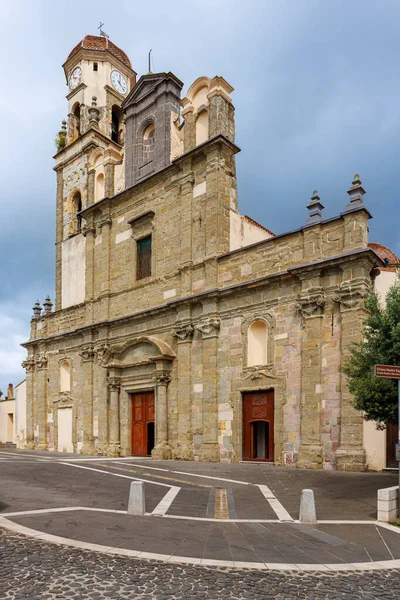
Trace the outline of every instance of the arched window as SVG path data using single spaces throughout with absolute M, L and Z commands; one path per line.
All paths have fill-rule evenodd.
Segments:
M 266 323 L 260 320 L 252 322 L 248 329 L 248 341 L 247 364 L 249 366 L 264 365 L 268 363 L 267 349 L 268 337 L 268 329 Z
M 80 107 L 79 103 L 76 103 L 73 109 L 74 130 L 74 139 L 75 139 L 80 136 L 81 132 L 80 123 Z
M 96 178 L 95 193 L 95 200 L 96 202 L 103 198 L 104 198 L 104 175 L 103 173 L 99 173 Z
M 67 361 L 62 362 L 62 363 L 60 367 L 60 391 L 70 391 L 71 387 L 71 372 L 70 363 Z
M 205 109 L 199 115 L 196 121 L 196 146 L 208 140 L 208 113 Z
M 153 157 L 154 146 L 155 130 L 155 124 L 150 122 L 145 129 L 143 135 L 143 162 L 145 163 L 151 161 Z
M 121 119 L 121 110 L 119 106 L 115 105 L 112 108 L 111 136 L 111 139 L 118 144 L 122 144 Z

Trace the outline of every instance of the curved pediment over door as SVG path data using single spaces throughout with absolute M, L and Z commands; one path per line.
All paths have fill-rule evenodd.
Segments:
M 161 359 L 171 360 L 176 356 L 169 345 L 162 341 L 150 336 L 142 336 L 124 342 L 110 346 L 105 355 L 103 361 L 103 365 L 108 368 L 125 368 L 152 363 Z

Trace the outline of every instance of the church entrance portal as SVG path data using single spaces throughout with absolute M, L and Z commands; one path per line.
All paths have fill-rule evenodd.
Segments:
M 136 393 L 131 395 L 131 420 L 132 424 L 131 435 L 131 449 L 132 455 L 138 455 L 143 456 L 150 455 L 155 443 L 154 424 L 154 392 L 146 392 Z
M 274 458 L 274 391 L 262 391 L 260 392 L 247 392 L 243 394 L 243 460 L 273 462 Z

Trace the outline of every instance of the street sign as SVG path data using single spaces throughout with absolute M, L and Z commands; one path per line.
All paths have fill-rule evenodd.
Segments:
M 396 452 L 396 461 L 399 462 L 400 462 L 400 444 L 396 444 L 396 448 L 395 446 Z
M 375 365 L 375 376 L 378 377 L 396 379 L 400 379 L 400 366 L 384 365 Z

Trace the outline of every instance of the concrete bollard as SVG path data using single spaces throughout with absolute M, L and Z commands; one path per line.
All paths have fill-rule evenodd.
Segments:
M 399 486 L 395 486 L 387 488 L 379 489 L 377 495 L 377 519 L 381 521 L 388 522 L 394 521 L 398 520 L 399 508 Z
M 313 490 L 309 489 L 304 489 L 301 491 L 300 510 L 299 519 L 301 523 L 317 523 L 316 512 L 314 494 Z
M 134 515 L 145 515 L 145 501 L 144 482 L 140 481 L 132 481 L 130 485 L 130 489 L 128 505 L 127 513 Z

